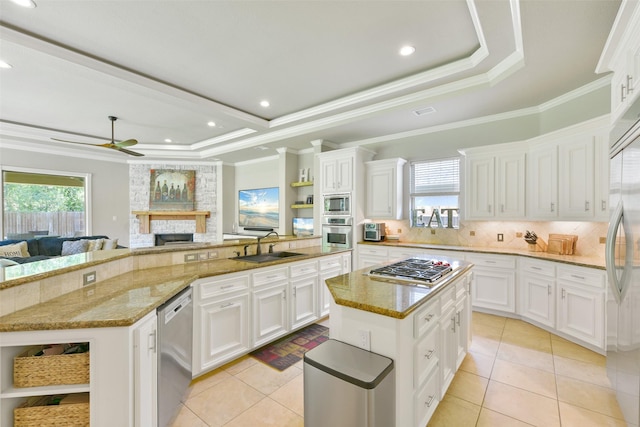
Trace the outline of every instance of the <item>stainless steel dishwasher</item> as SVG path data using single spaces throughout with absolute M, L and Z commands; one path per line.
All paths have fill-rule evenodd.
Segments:
M 158 427 L 169 427 L 177 413 L 178 408 L 192 379 L 192 337 L 193 319 L 192 288 L 189 287 L 174 297 L 158 309 L 158 351 L 157 355 L 158 379 L 157 385 L 158 391 L 157 399 L 158 411 Z

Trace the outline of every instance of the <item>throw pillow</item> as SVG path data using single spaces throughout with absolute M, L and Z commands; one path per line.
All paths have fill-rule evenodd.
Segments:
M 88 252 L 93 251 L 101 250 L 103 246 L 104 239 L 81 239 L 88 242 L 88 246 L 87 250 Z
M 0 256 L 7 257 L 29 257 L 30 255 L 26 241 L 24 241 L 19 243 L 1 246 L 0 247 Z
M 102 249 L 105 250 L 116 249 L 118 244 L 118 239 L 104 239 Z
M 62 249 L 61 254 L 62 256 L 69 255 L 77 254 L 87 252 L 88 246 L 88 240 L 78 240 L 76 241 L 64 241 L 62 245 Z
M 13 261 L 13 260 L 0 258 L 0 267 L 6 267 L 15 265 L 19 265 L 17 262 Z

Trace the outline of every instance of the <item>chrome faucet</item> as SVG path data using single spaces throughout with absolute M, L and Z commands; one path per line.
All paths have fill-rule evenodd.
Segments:
M 267 237 L 272 234 L 274 234 L 279 238 L 278 232 L 272 231 L 265 235 L 257 238 L 257 248 L 256 255 L 261 255 L 262 253 L 261 247 L 260 244 L 262 239 Z

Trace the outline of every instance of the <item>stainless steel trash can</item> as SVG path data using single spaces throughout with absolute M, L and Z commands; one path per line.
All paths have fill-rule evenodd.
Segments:
M 395 373 L 393 360 L 388 358 L 339 341 L 331 339 L 304 354 L 303 366 L 304 382 L 304 427 L 389 427 L 395 425 Z

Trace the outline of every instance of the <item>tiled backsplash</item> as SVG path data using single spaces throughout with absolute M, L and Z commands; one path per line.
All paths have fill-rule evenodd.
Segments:
M 560 221 L 548 222 L 528 222 L 468 221 L 462 221 L 459 229 L 435 228 L 409 228 L 409 221 L 390 221 L 385 221 L 387 234 L 400 235 L 400 241 L 472 247 L 490 247 L 510 249 L 528 250 L 528 246 L 523 237 L 516 237 L 516 233 L 524 234 L 528 231 L 535 232 L 537 236 L 547 242 L 549 234 L 570 234 L 578 236 L 576 251 L 576 255 L 587 256 L 604 257 L 604 243 L 600 242 L 606 235 L 608 223 L 604 222 L 564 222 Z M 498 234 L 503 234 L 503 242 L 497 240 Z

